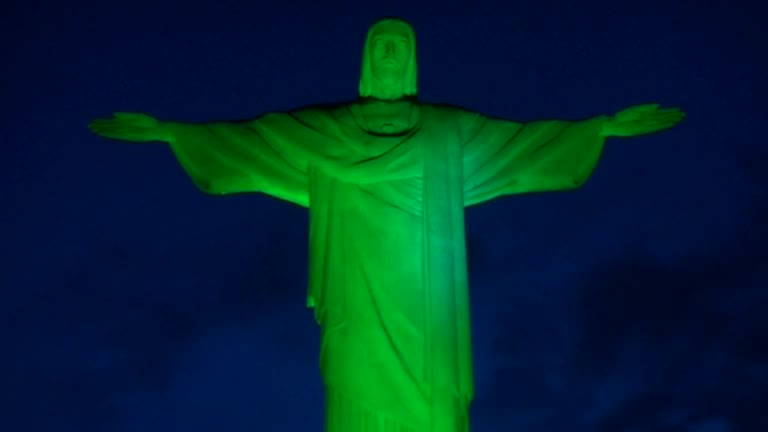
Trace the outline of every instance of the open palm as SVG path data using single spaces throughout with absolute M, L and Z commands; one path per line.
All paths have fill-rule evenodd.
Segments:
M 158 120 L 146 114 L 140 113 L 135 113 L 117 112 L 112 119 L 96 119 L 90 122 L 88 126 L 91 131 L 101 136 L 124 141 L 139 142 L 162 141 L 164 137 Z
M 630 137 L 652 133 L 673 127 L 685 117 L 685 113 L 680 108 L 672 108 L 660 109 L 660 104 L 644 104 L 630 107 L 620 111 L 604 125 L 603 132 L 603 136 L 609 136 Z

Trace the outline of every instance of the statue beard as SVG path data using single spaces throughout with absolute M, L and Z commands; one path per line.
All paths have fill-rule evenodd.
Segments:
M 404 84 L 404 80 L 402 76 L 397 76 L 391 73 L 386 73 L 379 76 L 374 76 L 374 84 L 372 90 L 372 96 L 378 99 L 391 100 L 399 99 L 403 97 L 405 93 Z

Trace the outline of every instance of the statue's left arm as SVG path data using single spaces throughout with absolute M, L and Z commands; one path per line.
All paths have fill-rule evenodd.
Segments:
M 549 120 L 520 123 L 473 114 L 463 119 L 462 131 L 465 144 L 463 149 L 464 171 L 464 201 L 466 206 L 482 203 L 504 195 L 574 189 L 584 184 L 593 172 L 601 155 L 606 138 L 614 136 L 628 137 L 651 133 L 672 127 L 685 116 L 679 109 L 659 109 L 658 105 L 639 105 L 621 111 L 613 116 L 602 115 L 579 121 Z

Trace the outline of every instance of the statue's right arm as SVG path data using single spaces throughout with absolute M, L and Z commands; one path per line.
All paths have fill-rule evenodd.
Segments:
M 270 116 L 268 124 L 263 121 L 267 116 L 252 121 L 193 123 L 160 121 L 150 115 L 139 113 L 115 113 L 113 118 L 94 120 L 88 124 L 91 131 L 106 138 L 132 142 L 166 142 L 182 167 L 200 189 L 206 193 L 219 194 L 246 192 L 262 192 L 307 207 L 308 203 L 308 175 L 307 152 L 298 143 L 315 142 L 318 136 L 309 128 L 302 129 L 302 125 L 289 115 Z

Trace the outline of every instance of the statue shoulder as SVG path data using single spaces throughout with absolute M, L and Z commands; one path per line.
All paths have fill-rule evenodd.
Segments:
M 484 118 L 484 116 L 476 111 L 455 104 L 439 103 L 431 103 L 427 104 L 421 104 L 423 112 L 429 117 L 433 117 L 440 118 L 442 122 L 447 122 L 457 124 L 461 127 L 464 128 Z
M 345 112 L 348 113 L 350 103 L 328 103 L 324 104 L 317 104 L 307 105 L 292 109 L 271 112 L 261 116 L 256 120 L 260 119 L 278 121 L 298 121 L 307 125 L 313 126 L 326 125 L 337 121 L 345 116 Z

